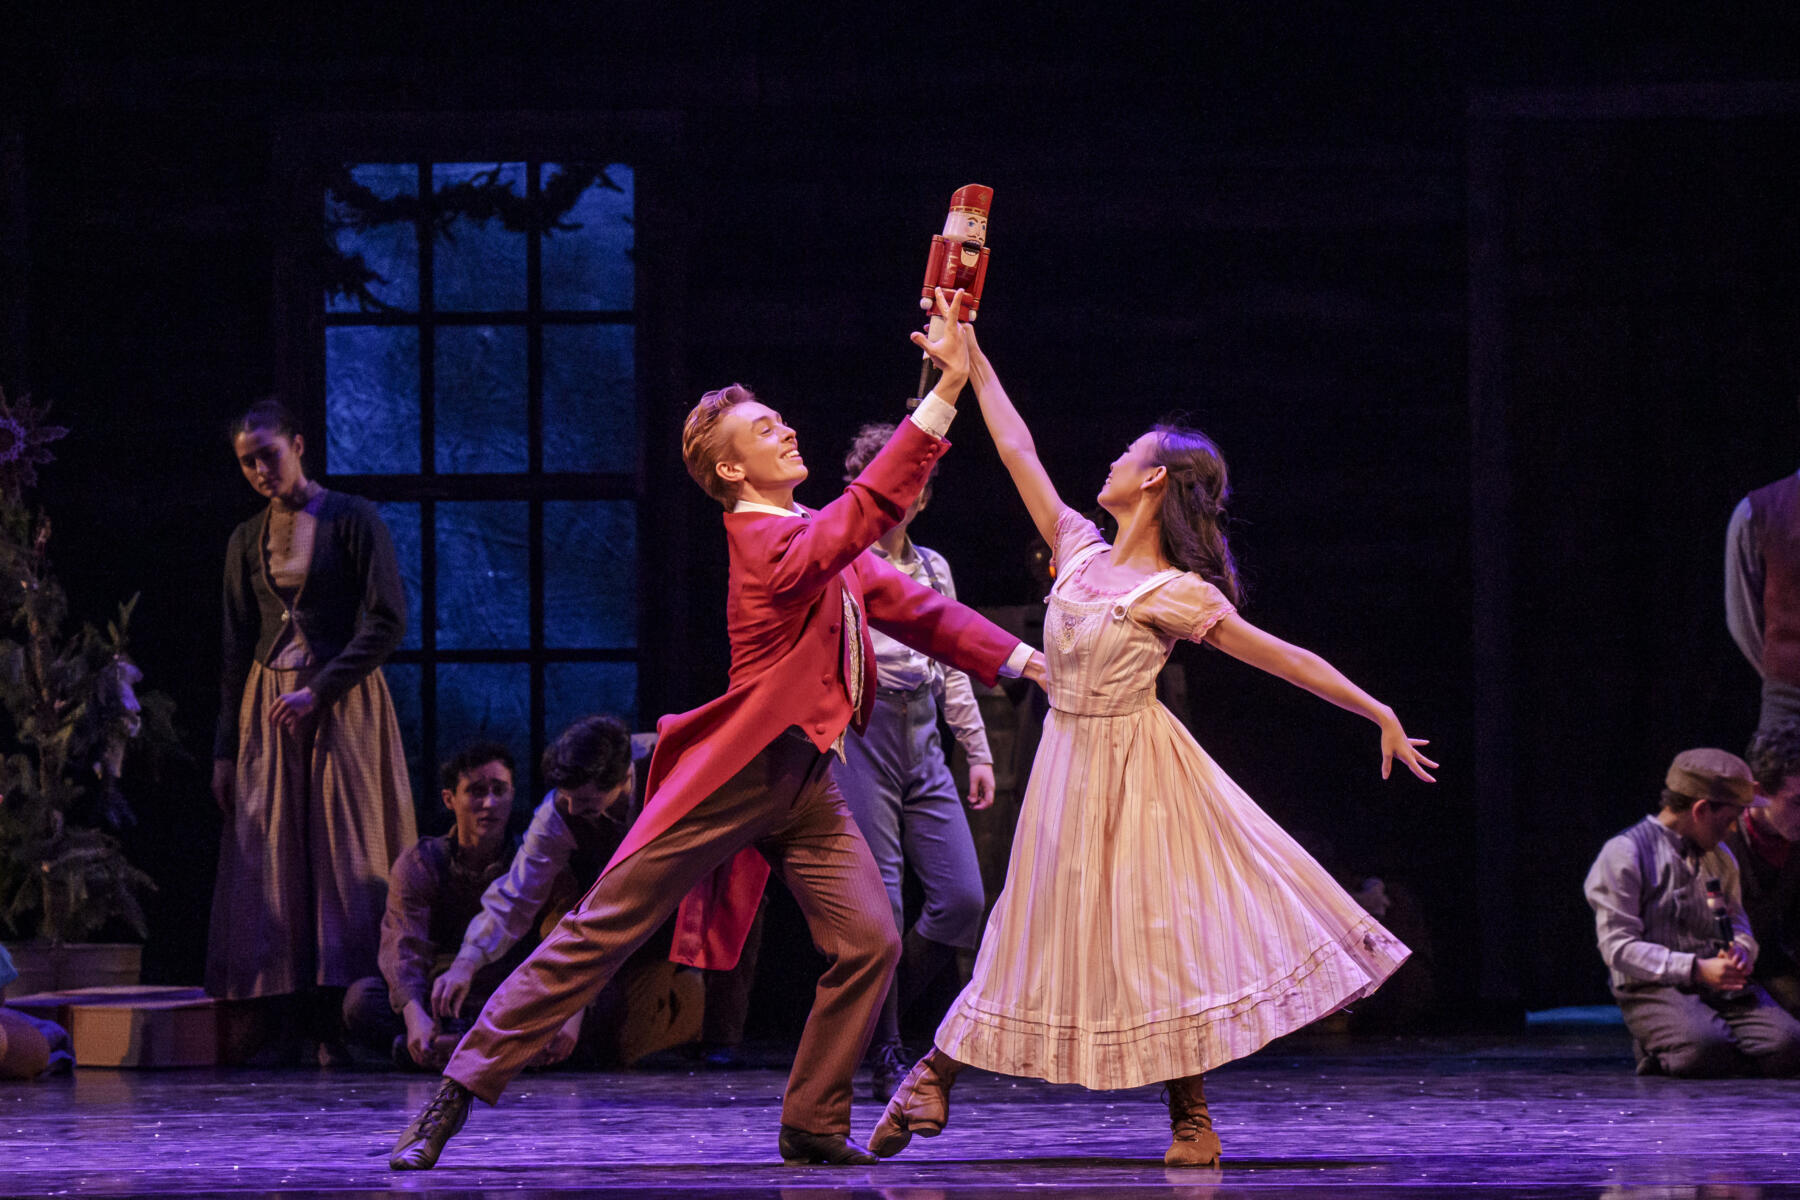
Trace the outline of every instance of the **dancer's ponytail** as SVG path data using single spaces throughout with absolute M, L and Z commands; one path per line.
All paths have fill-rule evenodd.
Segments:
M 1217 446 L 1201 431 L 1173 424 L 1156 425 L 1155 461 L 1165 468 L 1167 475 L 1160 512 L 1162 551 L 1173 565 L 1197 573 L 1217 587 L 1235 606 L 1242 603 L 1242 586 L 1226 533 L 1227 516 L 1225 506 L 1230 496 L 1226 463 Z

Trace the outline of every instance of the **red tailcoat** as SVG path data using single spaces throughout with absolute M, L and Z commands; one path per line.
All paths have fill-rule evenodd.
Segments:
M 1019 639 L 866 552 L 879 535 L 897 525 L 948 445 L 904 419 L 893 438 L 836 501 L 803 519 L 749 511 L 725 515 L 730 561 L 727 610 L 731 650 L 730 682 L 726 694 L 696 710 L 663 718 L 646 783 L 647 801 L 608 869 L 658 836 L 724 783 L 789 726 L 797 726 L 824 752 L 853 720 L 860 731 L 875 701 L 876 661 L 869 626 L 992 685 Z M 725 970 L 736 964 L 769 874 L 768 863 L 754 847 L 746 847 L 690 892 L 681 903 L 670 957 L 680 963 Z M 865 616 L 862 643 L 865 687 L 854 712 L 845 689 L 848 645 L 842 625 L 842 596 L 846 587 Z

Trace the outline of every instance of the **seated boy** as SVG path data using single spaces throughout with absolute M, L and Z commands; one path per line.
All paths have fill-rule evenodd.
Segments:
M 1720 842 L 1745 810 L 1767 802 L 1757 794 L 1748 765 L 1721 749 L 1694 749 L 1678 754 L 1667 772 L 1660 810 L 1607 841 L 1586 878 L 1585 893 L 1595 912 L 1600 953 L 1610 970 L 1612 988 L 1637 1047 L 1639 1073 L 1698 1077 L 1750 1073 L 1784 1076 L 1800 1073 L 1800 1024 L 1750 980 L 1758 949 L 1742 907 L 1737 864 Z M 1708 907 L 1711 889 L 1717 890 L 1719 905 Z
M 596 714 L 571 724 L 545 751 L 540 766 L 550 791 L 539 805 L 509 869 L 486 890 L 479 913 L 469 922 L 454 960 L 432 987 L 432 1009 L 440 1015 L 479 1012 L 493 986 L 475 996 L 477 983 L 491 979 L 496 986 L 516 964 L 521 943 L 527 950 L 588 892 L 630 828 L 638 811 L 636 759 L 648 757 L 655 736 L 633 738 L 617 719 Z M 535 1061 L 540 1067 L 565 1060 L 581 1042 L 596 1058 L 626 1063 L 698 1036 L 705 989 L 699 972 L 669 962 L 667 935 L 651 939 L 589 1006 L 572 1014 Z
M 431 991 L 433 980 L 449 966 L 471 920 L 481 911 L 483 894 L 511 863 L 517 839 L 507 834 L 514 796 L 514 759 L 507 747 L 491 741 L 476 741 L 442 764 L 442 802 L 455 818 L 450 833 L 421 839 L 400 856 L 391 873 L 379 951 L 380 976 L 359 980 L 347 990 L 344 1003 L 345 1030 L 357 1044 L 390 1047 L 396 1062 L 441 1068 L 464 1027 L 452 1027 L 458 1013 L 434 1014 Z M 492 965 L 467 991 L 483 1001 L 530 948 L 522 947 L 516 955 Z

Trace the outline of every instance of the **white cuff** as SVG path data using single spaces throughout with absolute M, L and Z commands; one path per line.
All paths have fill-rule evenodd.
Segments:
M 1027 643 L 1022 642 L 1017 645 L 1004 664 L 998 669 L 999 677 L 1014 678 L 1021 677 L 1028 662 L 1035 649 Z
M 956 406 L 943 400 L 934 392 L 925 397 L 910 415 L 910 419 L 924 431 L 939 439 L 944 439 L 957 411 Z

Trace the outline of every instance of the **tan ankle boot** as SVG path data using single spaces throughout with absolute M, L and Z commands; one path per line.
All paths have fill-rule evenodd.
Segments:
M 872 1152 L 883 1157 L 893 1156 L 905 1148 L 913 1135 L 932 1137 L 941 1132 L 948 1118 L 948 1094 L 962 1065 L 935 1049 L 915 1064 L 898 1087 L 871 1136 L 868 1145 Z
M 1218 1164 L 1222 1144 L 1214 1131 L 1204 1093 L 1202 1076 L 1195 1075 L 1169 1081 L 1165 1086 L 1173 1137 L 1165 1156 L 1165 1164 L 1173 1166 L 1208 1166 Z

